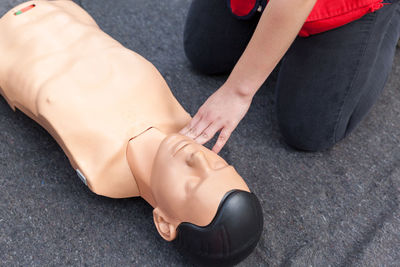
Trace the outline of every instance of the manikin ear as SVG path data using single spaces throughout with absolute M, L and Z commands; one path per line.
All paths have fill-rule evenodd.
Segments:
M 167 241 L 171 241 L 175 239 L 177 234 L 175 225 L 172 224 L 158 207 L 153 210 L 153 217 L 155 225 L 160 235 Z

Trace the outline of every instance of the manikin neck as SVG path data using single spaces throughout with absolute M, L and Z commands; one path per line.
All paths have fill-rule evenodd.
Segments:
M 156 207 L 156 203 L 152 194 L 150 183 L 151 174 L 153 163 L 159 147 L 161 143 L 167 135 L 156 128 L 152 127 L 135 137 L 130 140 L 127 147 L 127 158 L 129 166 L 135 179 L 138 186 L 141 197 L 145 199 L 152 207 Z

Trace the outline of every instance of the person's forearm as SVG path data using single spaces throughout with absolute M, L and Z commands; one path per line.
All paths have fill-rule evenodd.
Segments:
M 246 49 L 227 80 L 227 84 L 238 93 L 245 96 L 253 96 L 267 78 L 289 48 L 299 32 L 317 0 L 270 0 Z

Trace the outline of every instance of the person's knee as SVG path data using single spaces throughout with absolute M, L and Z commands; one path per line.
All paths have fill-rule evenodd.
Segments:
M 292 147 L 299 150 L 313 152 L 317 152 L 327 150 L 333 147 L 337 142 L 334 125 L 330 125 L 317 119 L 309 118 L 300 118 L 301 114 L 296 114 L 296 116 L 286 117 L 280 116 L 279 120 L 279 124 L 282 136 L 287 144 Z
M 198 29 L 189 29 L 187 25 L 185 30 L 184 37 L 184 49 L 186 56 L 191 64 L 193 68 L 202 73 L 207 74 L 218 74 L 229 73 L 232 69 L 235 63 L 232 58 L 229 58 L 229 55 L 225 55 L 222 47 L 219 47 L 218 43 L 214 43 L 203 33 Z
M 313 152 L 318 152 L 327 150 L 333 147 L 337 143 L 331 138 L 324 138 L 321 136 L 316 136 L 315 131 L 319 131 L 319 129 L 315 129 L 314 128 L 314 132 L 311 132 L 311 128 L 309 133 L 305 132 L 300 133 L 287 128 L 281 126 L 281 132 L 283 136 L 286 143 L 290 146 L 298 150 Z
M 205 57 L 202 57 L 202 52 L 203 54 L 204 47 L 202 47 L 196 42 L 192 36 L 185 34 L 184 37 L 184 48 L 185 54 L 192 66 L 196 70 L 206 74 L 210 74 L 214 71 L 212 67 L 211 68 L 212 63 L 210 59 Z
M 232 71 L 233 68 L 245 50 L 256 28 L 261 15 L 257 13 L 254 17 L 248 20 L 241 20 L 234 17 L 228 8 L 225 1 L 219 0 L 215 1 L 197 0 L 193 0 L 188 12 L 184 32 L 184 49 L 187 57 L 195 69 L 206 74 L 226 74 Z

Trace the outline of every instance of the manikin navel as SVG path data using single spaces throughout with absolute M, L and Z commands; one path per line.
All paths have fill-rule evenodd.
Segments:
M 239 174 L 218 155 L 188 138 L 177 133 L 191 118 L 174 97 L 163 78 L 152 64 L 136 53 L 127 49 L 102 31 L 88 13 L 71 1 L 29 1 L 14 8 L 0 19 L 0 51 L 7 51 L 1 54 L 0 71 L 0 92 L 13 109 L 19 109 L 46 129 L 57 141 L 70 160 L 71 164 L 85 184 L 96 194 L 114 198 L 120 198 L 141 196 L 154 208 L 154 221 L 159 234 L 168 241 L 179 239 L 182 247 L 194 258 L 205 263 L 235 263 L 247 256 L 257 244 L 262 228 L 262 215 L 259 203 Z M 204 251 L 204 242 L 212 244 Z M 226 240 L 220 237 L 225 230 Z M 232 250 L 226 249 L 227 243 Z

